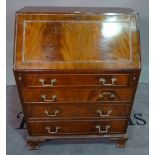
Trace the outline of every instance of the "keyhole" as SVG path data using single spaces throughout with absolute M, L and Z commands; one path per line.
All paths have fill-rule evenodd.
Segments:
M 78 16 L 76 16 L 75 19 L 78 20 L 81 18 Z

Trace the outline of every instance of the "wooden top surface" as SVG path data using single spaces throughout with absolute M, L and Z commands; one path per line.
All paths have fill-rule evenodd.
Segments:
M 25 7 L 17 11 L 19 13 L 40 13 L 38 12 L 43 13 L 74 13 L 78 12 L 83 13 L 109 13 L 126 14 L 131 14 L 136 12 L 132 9 L 128 8 L 122 8 L 116 7 L 118 8 L 110 7 L 49 7 L 45 6 L 41 7 L 37 6 L 28 6 L 26 7 Z
M 80 8 L 40 7 L 27 7 L 20 10 L 20 13 L 17 13 L 16 18 L 14 57 L 14 70 L 88 70 L 109 70 L 140 69 L 141 65 L 139 29 L 138 22 L 138 16 L 132 9 L 116 8 Z M 51 12 L 47 14 L 44 12 Z M 64 12 L 68 13 L 70 14 L 65 14 Z M 52 12 L 57 12 L 56 14 Z

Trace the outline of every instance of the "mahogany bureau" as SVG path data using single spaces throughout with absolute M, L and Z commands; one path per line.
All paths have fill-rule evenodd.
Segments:
M 28 133 L 27 143 L 30 149 L 37 149 L 39 144 L 43 141 L 58 138 L 102 138 L 110 142 L 115 142 L 118 147 L 124 147 L 127 139 L 127 134 L 128 120 L 130 116 L 136 90 L 141 69 L 140 44 L 138 18 L 138 13 L 128 8 L 88 8 L 30 7 L 26 7 L 16 12 L 15 32 L 14 55 L 13 69 L 18 90 L 27 127 Z

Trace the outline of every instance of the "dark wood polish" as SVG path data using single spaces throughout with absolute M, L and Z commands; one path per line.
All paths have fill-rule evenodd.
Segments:
M 125 147 L 125 142 L 128 139 L 126 133 L 128 125 L 128 120 L 130 116 L 141 69 L 141 64 L 140 43 L 138 21 L 138 13 L 131 9 L 127 8 L 110 8 L 66 7 L 26 7 L 16 12 L 15 33 L 13 68 L 15 78 L 28 130 L 29 136 L 27 142 L 29 149 L 37 149 L 39 144 L 49 139 L 58 138 L 104 138 L 112 142 L 116 142 L 117 147 Z
M 121 104 L 108 104 L 110 103 L 104 104 L 95 103 L 91 104 L 87 103 L 83 104 L 75 103 L 62 104 L 64 103 L 56 104 L 39 104 L 39 102 L 36 106 L 36 104 L 33 104 L 25 106 L 26 112 L 28 119 L 52 119 L 50 120 L 57 119 L 69 119 L 88 118 L 86 119 L 93 118 L 98 118 L 102 119 L 113 118 L 119 118 L 124 117 L 124 118 L 128 117 L 129 113 L 129 108 L 130 108 L 129 104 L 119 105 Z
M 56 89 L 58 90 L 52 89 L 21 89 L 24 102 L 41 102 L 45 103 L 48 102 L 52 103 L 63 102 L 90 102 L 88 101 L 101 102 L 106 101 L 112 102 L 119 101 L 126 102 L 130 102 L 132 98 L 132 89 Z M 45 100 L 41 97 L 44 96 L 45 96 Z M 52 98 L 55 97 L 55 99 L 53 102 Z
M 64 135 L 71 135 L 93 134 L 97 135 L 98 134 L 102 135 L 105 134 L 116 134 L 116 133 L 120 134 L 125 132 L 126 130 L 126 128 L 127 120 L 120 120 L 88 120 L 84 121 L 76 120 L 78 121 L 73 121 L 67 120 L 69 121 L 43 121 L 45 122 L 37 121 L 30 121 L 28 122 L 31 130 L 30 130 L 29 134 L 32 136 L 36 136 L 40 135 L 45 136 Z M 101 131 L 96 127 L 99 126 L 101 127 Z M 109 129 L 106 130 L 106 126 L 109 126 Z M 51 128 L 48 131 L 47 127 Z M 56 130 L 57 127 L 57 132 Z M 49 133 L 52 132 L 54 133 Z M 103 134 L 102 132 L 103 130 Z
M 80 74 L 23 74 L 21 75 L 23 86 L 24 87 L 39 88 L 37 87 L 45 88 L 49 88 L 67 86 L 94 86 L 109 87 L 109 85 L 112 84 L 112 79 L 116 78 L 116 80 L 113 85 L 111 85 L 111 87 L 126 86 L 132 86 L 133 83 L 131 78 L 133 78 L 132 75 L 128 74 L 82 74 L 84 75 Z M 53 86 L 48 86 L 51 84 L 51 80 L 56 80 L 56 81 Z M 105 84 L 106 85 L 102 84 L 101 79 L 105 78 Z M 40 80 L 44 80 L 45 87 L 41 82 L 40 82 Z

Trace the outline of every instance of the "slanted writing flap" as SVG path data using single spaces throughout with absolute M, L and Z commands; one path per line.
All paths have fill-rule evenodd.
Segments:
M 139 43 L 139 34 L 137 24 L 137 14 L 129 15 L 115 15 L 93 14 L 77 14 L 79 15 L 71 14 L 65 15 L 54 14 L 42 15 L 17 14 L 16 26 L 15 59 L 15 63 L 14 68 L 17 69 L 96 69 L 114 69 L 112 68 L 120 69 L 124 67 L 127 68 L 140 68 Z

